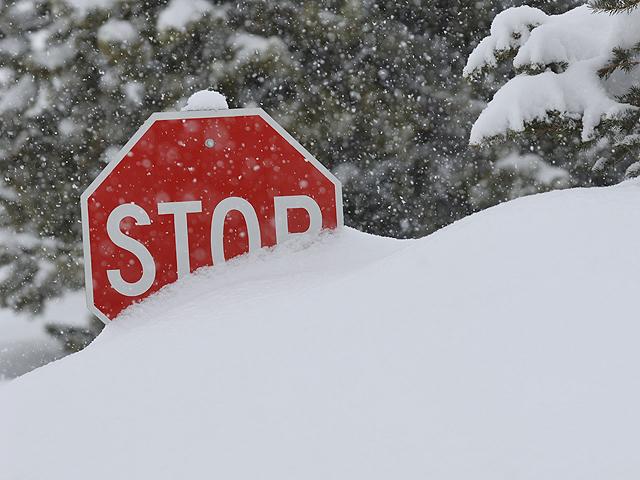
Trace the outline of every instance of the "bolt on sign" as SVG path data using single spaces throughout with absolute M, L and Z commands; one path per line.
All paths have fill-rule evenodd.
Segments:
M 87 301 L 90 310 L 105 322 L 113 319 L 125 308 L 203 266 L 218 265 L 233 257 L 280 243 L 293 236 L 338 228 L 343 224 L 341 183 L 279 125 L 260 108 L 214 111 L 157 113 L 152 115 L 81 196 Z

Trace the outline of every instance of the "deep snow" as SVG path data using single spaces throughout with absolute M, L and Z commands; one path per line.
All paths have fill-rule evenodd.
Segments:
M 640 474 L 640 456 L 637 451 L 640 428 L 640 364 L 638 305 L 640 258 L 636 244 L 640 231 L 640 182 L 629 182 L 612 188 L 567 190 L 519 199 L 482 212 L 418 241 L 399 241 L 370 236 L 348 229 L 313 243 L 294 243 L 197 273 L 127 311 L 88 348 L 13 381 L 0 389 L 0 470 L 4 479 L 225 478 L 230 479 L 406 479 L 507 480 L 636 479 Z

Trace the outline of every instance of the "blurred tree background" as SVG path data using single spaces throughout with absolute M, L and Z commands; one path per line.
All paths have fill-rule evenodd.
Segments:
M 0 0 L 0 228 L 3 241 L 0 251 L 0 302 L 4 307 L 39 312 L 49 299 L 83 287 L 79 194 L 152 112 L 179 109 L 193 91 L 212 88 L 226 95 L 232 108 L 261 106 L 341 179 L 344 185 L 345 220 L 348 225 L 375 234 L 406 238 L 423 236 L 476 211 L 522 195 L 593 182 L 588 169 L 582 170 L 569 161 L 577 147 L 574 143 L 521 138 L 481 149 L 468 147 L 469 129 L 493 91 L 512 73 L 498 70 L 474 85 L 461 78 L 469 51 L 488 33 L 493 18 L 502 9 L 524 3 L 560 14 L 580 1 L 347 0 L 302 1 L 254 0 L 231 2 L 208 0 L 133 1 L 129 0 Z M 70 351 L 84 347 L 101 328 L 97 320 L 87 327 L 65 326 L 66 318 L 48 328 Z

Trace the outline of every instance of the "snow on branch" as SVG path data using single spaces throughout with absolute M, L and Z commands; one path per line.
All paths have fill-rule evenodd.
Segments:
M 510 132 L 523 132 L 528 124 L 536 121 L 541 122 L 549 122 L 552 113 L 559 114 L 569 119 L 582 121 L 582 141 L 588 141 L 592 137 L 594 130 L 603 118 L 609 119 L 614 118 L 634 107 L 619 103 L 610 97 L 602 86 L 601 80 L 594 70 L 594 62 L 587 61 L 571 66 L 562 74 L 547 72 L 532 76 L 526 75 L 518 75 L 501 88 L 473 125 L 469 143 L 477 145 L 488 139 Z
M 486 67 L 496 67 L 498 62 L 496 57 L 503 53 L 516 50 L 528 41 L 533 28 L 546 22 L 549 17 L 539 9 L 526 6 L 510 8 L 497 15 L 492 23 L 491 30 L 491 35 L 482 40 L 470 55 L 466 66 L 463 72 L 464 76 L 469 76 Z
M 609 13 L 629 12 L 640 6 L 638 0 L 590 0 L 589 5 L 595 10 L 601 11 L 605 11 Z
M 189 25 L 198 21 L 206 15 L 212 15 L 219 18 L 224 18 L 225 14 L 224 8 L 214 8 L 210 3 L 205 0 L 170 0 L 167 6 L 162 10 L 158 16 L 156 27 L 159 32 L 171 30 L 182 32 L 186 31 Z
M 470 144 L 479 144 L 510 132 L 523 132 L 531 122 L 550 122 L 554 117 L 581 121 L 582 127 L 582 141 L 592 140 L 596 127 L 604 120 L 617 118 L 637 108 L 620 100 L 640 79 L 640 68 L 615 69 L 612 74 L 604 76 L 601 72 L 609 66 L 616 50 L 636 47 L 640 42 L 640 10 L 614 15 L 595 11 L 586 5 L 560 15 L 549 15 L 530 7 L 510 8 L 497 16 L 492 24 L 490 36 L 485 38 L 470 55 L 464 74 L 468 77 L 497 65 L 497 60 L 506 50 L 515 53 L 512 63 L 516 76 L 501 87 L 474 124 L 470 138 Z

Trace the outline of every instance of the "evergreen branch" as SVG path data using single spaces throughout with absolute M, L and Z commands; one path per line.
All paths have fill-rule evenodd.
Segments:
M 636 106 L 640 106 L 640 86 L 632 86 L 626 94 L 620 97 L 620 103 L 626 103 Z
M 613 49 L 613 57 L 610 63 L 598 70 L 598 75 L 602 78 L 609 78 L 615 71 L 619 69 L 627 73 L 631 72 L 634 68 L 640 64 L 640 62 L 636 58 L 639 53 L 640 55 L 640 44 L 637 45 L 629 49 L 625 49 L 617 47 Z
M 640 0 L 591 0 L 589 4 L 592 9 L 596 12 L 604 12 L 613 15 L 623 13 L 628 13 L 637 8 L 640 7 Z

